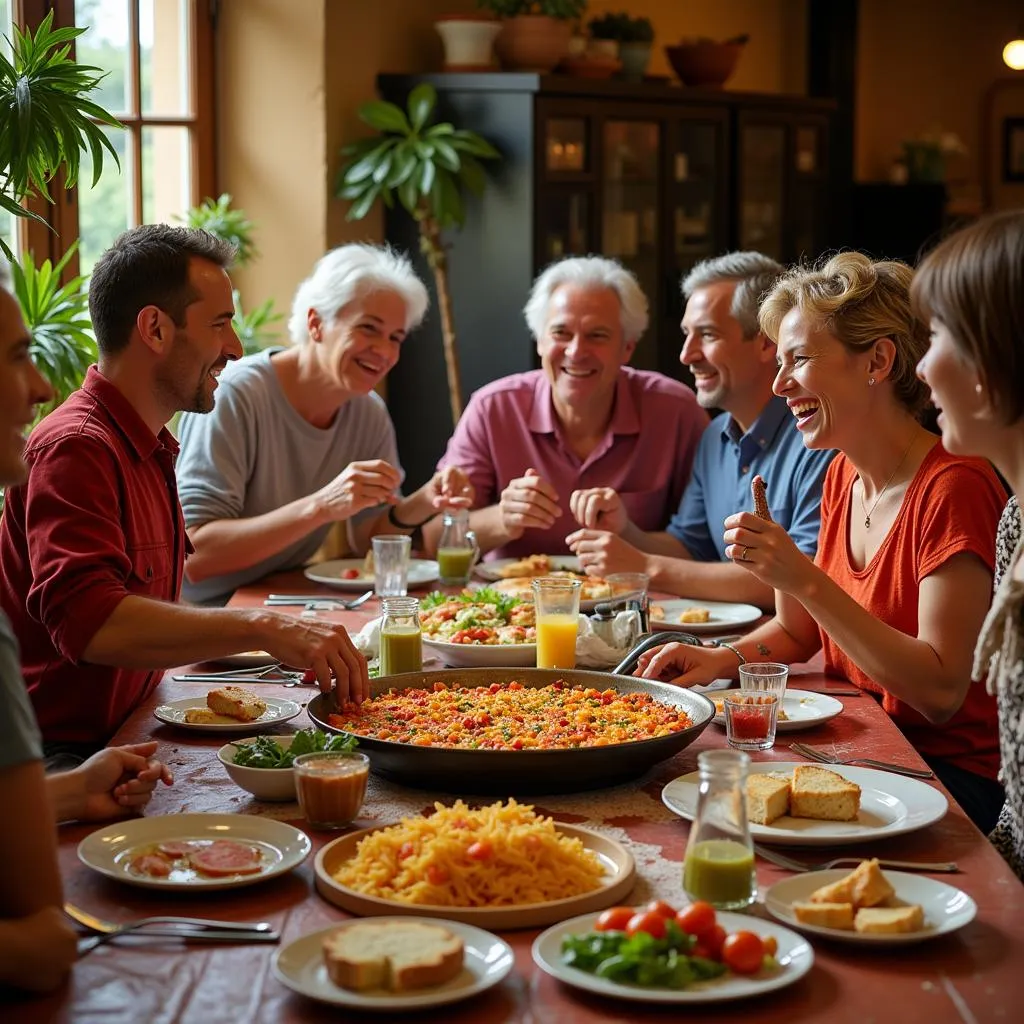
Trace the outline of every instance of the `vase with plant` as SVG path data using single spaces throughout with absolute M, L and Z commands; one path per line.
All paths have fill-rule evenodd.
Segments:
M 645 17 L 634 17 L 625 12 L 619 13 L 608 12 L 590 21 L 588 27 L 592 41 L 605 42 L 614 41 L 617 51 L 616 55 L 622 61 L 622 77 L 634 81 L 642 80 L 649 64 L 654 33 L 651 21 Z
M 434 26 L 441 38 L 444 48 L 444 61 L 443 70 L 449 72 L 495 71 L 496 66 L 493 53 L 493 44 L 502 27 L 500 22 L 491 16 L 485 14 L 448 15 L 435 21 Z
M 397 203 L 415 219 L 420 237 L 420 247 L 434 276 L 453 424 L 459 421 L 463 406 L 457 344 L 447 272 L 447 249 L 443 232 L 464 224 L 463 188 L 476 195 L 482 194 L 488 180 L 481 161 L 500 158 L 496 147 L 479 135 L 444 121 L 433 122 L 438 95 L 431 84 L 418 84 L 408 95 L 406 109 L 382 100 L 367 102 L 358 109 L 359 118 L 377 134 L 345 146 L 341 154 L 346 158 L 338 174 L 335 194 L 351 203 L 346 219 L 359 220 L 366 216 L 379 198 L 389 209 Z
M 200 228 L 236 247 L 235 265 L 242 267 L 251 262 L 258 254 L 253 238 L 255 226 L 242 210 L 232 208 L 232 195 L 225 193 L 215 199 L 207 198 L 199 205 L 188 210 L 182 219 L 189 227 Z M 273 299 L 269 299 L 247 313 L 243 311 L 240 292 L 236 287 L 233 292 L 235 314 L 233 320 L 233 326 L 246 354 L 251 354 L 269 346 L 279 337 L 277 326 L 283 318 L 283 314 L 275 310 Z
M 503 66 L 512 70 L 549 72 L 568 55 L 574 22 L 581 18 L 587 8 L 587 0 L 477 0 L 478 6 L 489 10 L 503 19 L 503 28 L 496 41 L 495 47 Z

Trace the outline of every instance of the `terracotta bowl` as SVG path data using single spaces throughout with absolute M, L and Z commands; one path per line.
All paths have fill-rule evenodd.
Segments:
M 696 87 L 721 87 L 733 74 L 744 44 L 740 42 L 723 42 L 703 41 L 698 43 L 665 47 L 665 52 L 671 66 L 684 84 Z

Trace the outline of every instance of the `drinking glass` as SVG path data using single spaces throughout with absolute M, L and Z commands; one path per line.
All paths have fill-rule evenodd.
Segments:
M 737 750 L 771 750 L 775 741 L 779 700 L 775 693 L 763 690 L 749 690 L 741 689 L 726 692 L 723 703 L 727 742 Z
M 573 669 L 575 665 L 581 586 L 581 581 L 577 579 L 557 577 L 541 577 L 533 580 L 532 585 L 536 612 L 537 656 L 537 668 Z
M 739 666 L 739 673 L 741 689 L 750 690 L 756 690 L 774 693 L 780 706 L 784 700 L 789 670 L 787 665 L 776 663 L 752 663 Z
M 411 537 L 402 535 L 387 535 L 372 537 L 372 544 L 374 560 L 375 592 L 378 597 L 389 596 L 405 596 L 407 592 L 407 581 L 411 549 Z
M 369 758 L 361 752 L 323 751 L 299 755 L 293 761 L 297 796 L 303 815 L 309 824 L 317 828 L 334 829 L 347 827 L 358 816 L 364 802 L 369 772 Z
M 446 510 L 443 516 L 443 527 L 437 552 L 440 580 L 443 585 L 465 585 L 469 580 L 473 566 L 480 554 L 475 534 L 469 527 L 469 511 L 464 509 Z
M 610 600 L 616 607 L 635 608 L 639 612 L 640 623 L 636 633 L 643 633 L 648 630 L 649 618 L 649 607 L 648 598 L 649 578 L 647 574 L 638 572 L 611 573 L 604 577 L 609 585 L 611 592 Z

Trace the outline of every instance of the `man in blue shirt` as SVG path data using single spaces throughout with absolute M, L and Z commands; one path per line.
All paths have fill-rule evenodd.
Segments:
M 706 429 L 698 447 L 691 477 L 677 512 L 663 532 L 643 532 L 631 523 L 618 495 L 607 487 L 574 492 L 569 506 L 582 528 L 566 539 L 590 575 L 632 571 L 647 572 L 653 589 L 703 600 L 746 601 L 768 609 L 774 607 L 774 591 L 725 557 L 722 523 L 727 516 L 753 507 L 750 483 L 756 474 L 765 478 L 770 512 L 808 556 L 813 558 L 818 540 L 820 495 L 825 472 L 835 452 L 806 450 L 785 402 L 771 393 L 777 368 L 775 345 L 760 332 L 757 317 L 759 302 L 784 270 L 776 261 L 756 252 L 735 252 L 699 263 L 681 284 L 687 303 L 681 326 L 685 341 L 679 358 L 693 373 L 699 405 L 724 410 Z

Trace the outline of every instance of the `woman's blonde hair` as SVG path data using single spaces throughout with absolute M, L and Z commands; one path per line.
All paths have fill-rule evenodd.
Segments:
M 894 365 L 890 376 L 897 400 L 916 417 L 929 402 L 929 389 L 916 377 L 916 366 L 928 347 L 928 332 L 925 324 L 915 317 L 911 307 L 909 293 L 913 270 L 899 261 L 874 261 L 859 252 L 842 252 L 813 267 L 796 267 L 789 270 L 763 300 L 759 313 L 761 330 L 777 343 L 782 320 L 795 307 L 836 338 L 851 352 L 865 352 L 880 338 L 890 338 L 895 347 Z
M 915 313 L 925 322 L 934 317 L 946 327 L 962 356 L 975 368 L 995 410 L 1005 425 L 1012 425 L 1024 417 L 1024 210 L 1013 210 L 989 216 L 949 236 L 922 261 L 910 290 Z

